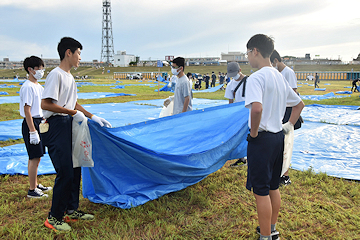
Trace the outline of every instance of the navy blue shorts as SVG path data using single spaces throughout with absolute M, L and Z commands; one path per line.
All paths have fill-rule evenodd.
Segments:
M 284 140 L 284 135 L 282 131 L 277 133 L 265 132 L 259 132 L 258 136 L 255 138 L 248 136 L 248 143 L 247 154 L 248 170 L 246 188 L 251 191 L 253 188 L 253 192 L 258 195 L 263 196 L 269 195 L 269 190 L 275 190 L 279 188 L 280 175 L 281 173 L 283 162 Z
M 30 137 L 29 130 L 25 117 L 22 123 L 22 133 L 25 144 L 29 158 L 30 160 L 36 158 L 40 158 L 44 155 L 45 151 L 45 147 L 42 142 L 40 133 L 39 129 L 39 125 L 41 122 L 42 118 L 33 118 L 33 122 L 35 127 L 39 134 L 40 138 L 40 143 L 36 145 L 32 144 L 30 144 Z

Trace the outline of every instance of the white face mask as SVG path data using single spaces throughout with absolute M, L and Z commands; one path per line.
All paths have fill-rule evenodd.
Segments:
M 240 77 L 239 72 L 237 75 L 233 77 L 234 80 L 238 80 Z
M 177 75 L 180 73 L 176 70 L 178 69 L 172 68 L 171 67 L 171 71 L 173 75 Z
M 36 80 L 37 80 L 41 79 L 44 75 L 44 71 L 46 70 L 43 69 L 41 70 L 34 70 L 35 72 L 35 74 L 32 74 Z

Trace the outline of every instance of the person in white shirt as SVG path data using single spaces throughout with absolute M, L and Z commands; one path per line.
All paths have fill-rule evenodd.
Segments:
M 175 88 L 174 98 L 174 102 L 173 115 L 178 114 L 183 112 L 192 111 L 192 103 L 191 90 L 189 82 L 189 80 L 185 74 L 184 73 L 185 63 L 185 59 L 181 57 L 176 57 L 172 62 L 171 68 L 172 73 L 178 77 Z
M 227 66 L 227 71 L 228 77 L 232 78 L 232 79 L 229 83 L 226 88 L 224 97 L 229 99 L 229 104 L 239 102 L 245 101 L 245 89 L 247 76 L 242 73 L 239 64 L 236 62 L 229 62 Z M 229 166 L 231 167 L 238 167 L 246 165 L 246 157 L 242 157 L 244 158 L 240 158 L 236 161 Z
M 274 49 L 274 44 L 271 38 L 262 34 L 257 34 L 250 38 L 246 46 L 249 64 L 258 70 L 250 76 L 247 80 L 245 100 L 245 107 L 249 108 L 249 122 L 250 133 L 248 136 L 248 145 L 247 152 L 248 170 L 246 188 L 251 191 L 252 190 L 255 197 L 259 222 L 258 232 L 261 240 L 268 239 L 279 239 L 279 234 L 276 230 L 276 224 L 280 208 L 281 198 L 279 190 L 279 181 L 283 162 L 284 140 L 284 133 L 291 130 L 299 117 L 304 105 L 301 99 L 293 90 L 281 74 L 271 65 L 270 56 Z M 282 120 L 287 106 L 293 108 L 289 121 L 282 125 Z
M 54 68 L 47 76 L 41 104 L 46 121 L 41 132 L 44 145 L 48 147 L 48 152 L 56 172 L 56 177 L 53 190 L 52 205 L 48 217 L 45 222 L 45 226 L 56 231 L 68 231 L 72 228 L 66 223 L 78 220 L 93 220 L 94 216 L 78 210 L 79 202 L 79 195 L 81 175 L 81 167 L 74 168 L 72 158 L 72 121 L 78 122 L 87 121 L 86 117 L 90 118 L 101 126 L 111 127 L 111 124 L 103 118 L 93 115 L 82 107 L 77 101 L 77 87 L 73 76 L 69 71 L 74 67 L 79 67 L 81 56 L 82 45 L 76 40 L 69 37 L 63 37 L 58 45 L 58 51 L 61 61 L 59 67 Z
M 29 157 L 28 166 L 28 174 L 30 186 L 27 197 L 32 198 L 48 197 L 48 195 L 43 193 L 52 189 L 51 187 L 45 187 L 42 185 L 37 183 L 37 173 L 40 160 L 45 152 L 45 148 L 39 134 L 39 125 L 43 118 L 43 113 L 41 107 L 41 99 L 44 88 L 37 82 L 43 77 L 45 69 L 43 60 L 41 58 L 34 56 L 26 58 L 23 63 L 25 69 L 28 74 L 28 79 L 23 84 L 20 90 L 20 107 L 19 105 L 20 114 L 24 119 L 22 126 L 22 134 Z
M 290 68 L 283 63 L 279 53 L 275 50 L 274 50 L 270 57 L 270 59 L 272 66 L 278 70 L 284 77 L 294 91 L 294 92 L 298 94 L 297 91 L 297 80 L 295 72 Z M 286 186 L 287 185 L 291 184 L 291 181 L 289 176 L 288 169 L 280 179 L 280 185 Z M 292 107 L 287 107 L 282 122 L 284 123 L 288 122 L 290 115 L 291 115 Z M 298 120 L 294 127 L 295 130 L 301 127 L 301 123 L 302 119 Z

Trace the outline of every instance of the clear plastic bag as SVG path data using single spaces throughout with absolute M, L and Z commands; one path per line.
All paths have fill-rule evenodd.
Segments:
M 83 121 L 80 125 L 78 122 L 74 121 L 72 123 L 72 154 L 73 166 L 74 168 L 79 167 L 94 167 L 94 162 L 92 158 L 92 143 L 89 129 L 87 124 L 87 120 Z
M 285 133 L 284 143 L 283 164 L 281 174 L 282 177 L 289 168 L 291 163 L 292 154 L 293 150 L 294 136 L 294 127 L 292 127 L 292 128 L 286 135 Z

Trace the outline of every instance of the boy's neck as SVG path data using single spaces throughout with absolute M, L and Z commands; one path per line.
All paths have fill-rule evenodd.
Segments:
M 184 76 L 184 72 L 182 71 L 180 71 L 178 75 L 178 78 L 182 78 L 180 77 Z
M 238 74 L 240 75 L 239 79 L 235 80 L 237 81 L 240 81 L 246 76 L 241 72 Z
M 282 72 L 282 70 L 287 66 L 282 62 L 278 62 L 277 67 L 278 65 L 278 71 L 281 72 Z
M 71 64 L 65 59 L 63 59 L 60 63 L 59 68 L 60 68 L 65 71 L 65 72 L 70 73 L 71 68 L 73 67 L 72 64 Z
M 270 58 L 267 58 L 259 57 L 258 61 L 258 65 L 257 68 L 260 69 L 264 67 L 272 67 L 270 60 Z
M 37 84 L 38 83 L 36 78 L 30 73 L 29 75 L 29 79 L 27 79 L 33 83 Z

